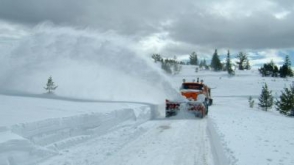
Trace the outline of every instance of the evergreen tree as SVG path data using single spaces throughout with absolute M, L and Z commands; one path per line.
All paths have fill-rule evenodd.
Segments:
M 234 73 L 234 69 L 233 71 L 230 57 L 230 51 L 228 50 L 226 62 L 226 68 L 225 68 L 229 75 L 233 75 Z
M 245 66 L 245 68 L 243 69 L 250 70 L 251 68 L 249 61 L 250 60 L 247 60 Z
M 272 91 L 270 91 L 269 92 L 268 87 L 266 83 L 262 88 L 262 92 L 259 98 L 259 105 L 258 103 L 259 107 L 260 107 L 264 110 L 267 111 L 269 107 L 270 108 L 271 108 L 273 104 L 273 100 Z
M 236 62 L 238 66 L 239 70 L 243 70 L 250 67 L 247 56 L 245 53 L 241 52 L 237 55 L 237 57 L 239 60 L 240 61 Z
M 162 61 L 162 58 L 160 54 L 153 54 L 152 57 L 153 60 L 154 58 L 154 62 L 158 62 Z
M 46 87 L 43 88 L 45 89 L 49 92 L 47 93 L 52 93 L 52 91 L 56 89 L 58 86 L 55 86 L 51 76 L 50 76 L 47 82 Z
M 216 48 L 212 58 L 211 63 L 211 67 L 215 70 L 213 71 L 218 71 L 222 70 L 222 65 L 220 61 L 219 57 L 217 53 L 217 49 Z
M 258 69 L 260 73 L 263 77 L 271 76 L 272 77 L 277 77 L 279 72 L 279 69 L 278 68 L 272 60 L 271 62 L 263 65 L 264 66 Z
M 279 100 L 276 101 L 276 107 L 279 112 L 283 114 L 286 114 L 291 111 L 294 111 L 294 85 L 293 85 L 291 86 L 289 87 L 291 88 L 284 88 L 284 92 L 283 90 L 282 93 L 279 99 Z
M 201 61 L 200 62 L 199 67 L 202 68 L 206 69 L 207 70 L 210 68 L 208 67 L 205 59 Z
M 291 67 L 291 62 L 288 55 L 287 55 L 285 59 L 285 64 L 284 62 L 283 66 L 280 67 L 280 77 L 285 77 L 290 76 L 288 77 L 293 77 L 293 75 L 294 75 L 292 70 Z
M 166 70 L 166 73 L 171 74 L 172 74 L 171 65 L 172 64 L 170 64 L 168 59 L 167 59 L 163 61 L 162 60 L 161 67 L 165 72 Z
M 191 52 L 193 53 L 190 55 L 190 65 L 198 65 L 199 64 L 197 54 L 195 52 Z

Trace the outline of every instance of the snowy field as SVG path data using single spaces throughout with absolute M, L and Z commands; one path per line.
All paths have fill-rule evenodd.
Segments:
M 31 35 L 22 38 L 8 46 L 1 47 L 0 66 L 0 165 L 160 165 L 247 165 L 251 164 L 270 165 L 294 165 L 293 151 L 294 145 L 294 119 L 279 114 L 273 109 L 266 112 L 258 108 L 257 103 L 263 84 L 267 83 L 275 98 L 279 96 L 284 87 L 289 87 L 294 79 L 262 78 L 256 70 L 248 71 L 237 71 L 235 76 L 231 77 L 225 72 L 200 71 L 196 74 L 194 66 L 184 66 L 180 74 L 172 76 L 166 76 L 160 68 L 149 59 L 132 49 L 136 44 L 130 42 L 111 33 L 100 33 L 92 31 L 50 27 L 42 25 L 33 29 Z M 179 87 L 183 79 L 190 80 L 198 78 L 205 80 L 203 81 L 212 88 L 213 104 L 210 108 L 208 116 L 203 119 L 199 119 L 182 110 L 176 117 L 164 118 L 164 108 L 165 99 L 179 99 Z M 54 95 L 46 95 L 43 87 L 50 75 L 58 87 Z M 248 97 L 253 96 L 255 103 L 254 108 L 249 108 Z
M 294 159 L 291 155 L 294 147 L 294 122 L 293 118 L 280 115 L 273 109 L 267 112 L 260 110 L 257 105 L 257 98 L 260 94 L 262 85 L 266 82 L 271 90 L 278 95 L 281 90 L 292 83 L 293 79 L 286 80 L 260 77 L 256 71 L 240 71 L 233 77 L 229 77 L 224 73 L 217 73 L 206 71 L 195 73 L 193 67 L 185 66 L 180 74 L 173 77 L 171 85 L 176 87 L 182 80 L 182 78 L 191 79 L 199 77 L 213 88 L 212 92 L 215 103 L 209 108 L 209 115 L 203 119 L 198 119 L 188 114 L 181 113 L 177 116 L 167 119 L 152 111 L 161 111 L 163 107 L 151 106 L 150 104 L 121 102 L 90 102 L 71 99 L 65 100 L 54 96 L 42 98 L 43 94 L 39 96 L 30 96 L 0 95 L 1 100 L 0 109 L 1 123 L 0 136 L 0 165 L 23 164 L 38 164 L 42 165 L 65 164 L 71 165 L 78 164 L 163 164 L 207 164 L 234 164 L 239 165 L 256 164 L 289 165 L 294 164 Z M 249 108 L 248 99 L 250 95 L 255 98 L 255 108 Z

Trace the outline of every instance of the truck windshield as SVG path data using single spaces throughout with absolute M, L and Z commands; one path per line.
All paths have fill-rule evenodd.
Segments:
M 203 88 L 203 84 L 189 83 L 185 83 L 187 84 L 182 84 L 182 89 L 189 89 L 202 90 Z

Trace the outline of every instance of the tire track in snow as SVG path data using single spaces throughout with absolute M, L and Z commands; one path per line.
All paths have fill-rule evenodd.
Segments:
M 119 129 L 112 131 L 107 134 L 80 145 L 67 150 L 60 155 L 40 165 L 50 165 L 57 164 L 72 165 L 76 164 L 85 165 L 126 165 L 124 164 L 133 165 L 155 165 L 159 164 L 164 165 L 193 165 L 197 164 L 206 165 L 213 165 L 213 159 L 206 129 L 207 129 L 207 120 L 205 119 L 189 118 L 191 119 L 173 119 L 151 120 L 139 125 L 134 126 L 133 124 L 123 126 Z
M 129 143 L 123 148 L 114 155 L 101 164 L 113 164 L 120 165 L 127 164 L 129 165 L 134 164 L 151 165 L 149 164 L 174 165 L 191 165 L 198 164 L 207 165 L 213 164 L 212 156 L 210 152 L 210 146 L 208 138 L 207 140 L 206 128 L 207 120 L 198 120 L 194 118 L 194 120 L 158 120 L 150 121 L 144 124 L 145 126 L 149 127 L 147 132 L 135 140 Z

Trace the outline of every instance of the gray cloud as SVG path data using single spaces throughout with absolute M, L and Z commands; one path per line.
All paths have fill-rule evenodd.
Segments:
M 82 1 L 78 1 L 64 0 L 60 1 L 56 0 L 25 0 L 27 1 L 19 0 L 0 0 L 0 18 L 11 21 L 24 23 L 29 24 L 36 24 L 43 21 L 51 21 L 55 23 L 72 23 L 78 20 L 79 16 L 84 14 L 86 8 L 85 7 Z
M 122 1 L 114 0 L 83 0 L 85 1 L 74 0 L 0 0 L 0 19 L 27 25 L 35 25 L 45 21 L 50 21 L 58 25 L 64 25 L 80 27 L 89 27 L 103 31 L 112 30 L 120 34 L 128 37 L 132 37 L 139 41 L 159 33 L 167 33 L 166 39 L 162 39 L 159 41 L 168 43 L 160 50 L 167 53 L 175 52 L 179 54 L 190 53 L 194 47 L 198 49 L 208 49 L 213 50 L 214 48 L 233 49 L 273 49 L 294 48 L 294 35 L 292 31 L 294 28 L 294 2 L 290 0 L 243 0 L 239 1 L 229 0 L 202 0 L 198 1 L 188 0 L 179 1 L 175 0 L 152 0 L 148 1 L 126 0 Z M 172 41 L 178 44 L 168 44 Z
M 254 15 L 252 16 L 245 17 L 231 20 L 226 18 L 221 17 L 216 17 L 213 15 L 208 14 L 204 15 L 194 14 L 179 18 L 177 22 L 167 30 L 171 32 L 172 39 L 188 42 L 192 44 L 199 45 L 205 45 L 210 47 L 221 48 L 227 48 L 244 49 L 249 48 L 253 49 L 276 48 L 286 48 L 293 47 L 294 35 L 291 30 L 294 29 L 293 18 L 293 14 L 284 19 L 280 20 L 277 19 L 272 16 L 265 13 L 254 13 Z

